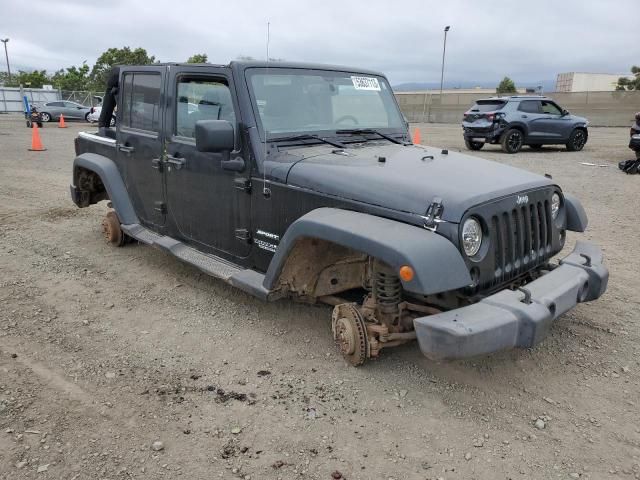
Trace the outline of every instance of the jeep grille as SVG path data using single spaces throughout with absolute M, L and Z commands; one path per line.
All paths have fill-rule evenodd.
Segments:
M 491 240 L 494 251 L 494 280 L 482 287 L 487 288 L 504 283 L 545 262 L 553 255 L 552 242 L 553 227 L 549 200 L 538 200 L 491 216 Z

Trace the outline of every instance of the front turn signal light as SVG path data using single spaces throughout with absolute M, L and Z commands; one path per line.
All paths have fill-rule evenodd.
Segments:
M 399 275 L 402 280 L 406 282 L 413 280 L 414 276 L 414 271 L 411 266 L 405 265 L 399 268 Z

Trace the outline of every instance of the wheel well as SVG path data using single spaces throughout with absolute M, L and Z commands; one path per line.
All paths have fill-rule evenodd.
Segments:
M 508 126 L 505 130 L 505 132 L 511 129 L 519 130 L 525 137 L 526 135 L 526 131 L 525 127 L 519 124 L 514 124 L 516 125 L 508 125 Z
M 364 287 L 367 283 L 369 264 L 369 258 L 367 254 L 324 240 L 309 237 L 305 237 L 296 241 L 288 256 L 278 279 L 276 289 L 285 295 L 289 294 L 313 300 L 318 297 L 332 295 L 349 290 Z
M 84 193 L 81 207 L 85 207 L 99 202 L 100 201 L 109 199 L 109 197 L 101 177 L 95 172 L 83 167 L 76 167 L 74 174 L 74 183 L 77 189 Z

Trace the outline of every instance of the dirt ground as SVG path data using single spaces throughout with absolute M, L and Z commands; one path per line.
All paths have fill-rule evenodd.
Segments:
M 589 143 L 580 154 L 552 148 L 509 156 L 492 147 L 473 154 L 553 176 L 564 189 L 580 196 L 592 222 L 583 237 L 601 244 L 611 275 L 608 293 L 598 301 L 581 305 L 556 322 L 549 337 L 535 349 L 509 351 L 467 361 L 436 363 L 423 358 L 415 344 L 383 352 L 381 358 L 358 369 L 347 366 L 333 346 L 330 331 L 330 308 L 279 302 L 268 305 L 205 275 L 158 250 L 140 245 L 112 248 L 104 243 L 99 225 L 106 205 L 79 210 L 71 203 L 68 192 L 75 134 L 88 126 L 74 123 L 64 130 L 48 124 L 41 132 L 47 152 L 29 152 L 30 132 L 18 118 L 0 114 L 0 479 L 235 479 L 572 479 L 640 478 L 640 361 L 638 224 L 640 177 L 621 174 L 615 163 L 630 157 L 627 128 L 592 129 Z M 421 125 L 423 143 L 463 150 L 459 125 Z

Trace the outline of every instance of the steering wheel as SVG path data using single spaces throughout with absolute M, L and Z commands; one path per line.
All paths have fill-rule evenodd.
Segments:
M 355 117 L 351 115 L 345 115 L 335 120 L 335 123 L 338 124 L 346 121 L 350 121 L 353 122 L 354 125 L 358 125 L 359 123 L 356 117 Z

